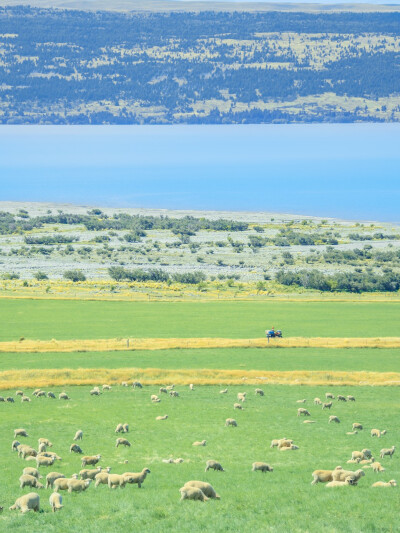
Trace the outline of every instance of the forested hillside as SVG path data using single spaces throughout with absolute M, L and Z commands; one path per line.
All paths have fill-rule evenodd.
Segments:
M 266 12 L 136 13 L 88 12 L 20 7 L 0 8 L 0 123 L 113 124 L 148 123 L 230 123 L 396 121 L 400 120 L 400 13 L 335 13 L 325 14 Z

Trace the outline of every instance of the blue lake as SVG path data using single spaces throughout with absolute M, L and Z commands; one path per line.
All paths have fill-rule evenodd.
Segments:
M 368 220 L 400 221 L 400 124 L 315 124 L 309 125 L 117 126 L 0 126 L 0 200 L 62 202 L 106 206 L 262 211 L 294 213 Z

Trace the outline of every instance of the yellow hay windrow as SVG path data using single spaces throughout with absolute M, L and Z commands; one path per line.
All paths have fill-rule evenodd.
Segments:
M 149 350 L 184 349 L 215 348 L 300 348 L 304 347 L 327 348 L 400 348 L 400 337 L 362 338 L 318 338 L 289 337 L 281 339 L 270 339 L 269 344 L 265 338 L 243 339 L 213 338 L 176 338 L 114 339 L 42 340 L 28 340 L 0 342 L 0 352 L 32 353 L 37 352 L 64 352 L 97 351 Z
M 60 387 L 76 385 L 97 385 L 105 383 L 117 384 L 123 381 L 139 380 L 145 385 L 164 385 L 170 383 L 177 385 L 187 385 L 191 383 L 198 385 L 289 385 L 315 385 L 387 386 L 400 386 L 400 372 L 373 372 L 357 371 L 353 372 L 333 371 L 264 371 L 254 370 L 250 371 L 234 370 L 200 369 L 125 368 L 113 369 L 98 368 L 78 369 L 66 369 L 52 369 L 12 370 L 0 372 L 0 389 Z

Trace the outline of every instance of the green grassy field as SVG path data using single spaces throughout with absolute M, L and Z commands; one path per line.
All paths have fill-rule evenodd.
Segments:
M 117 352 L 27 353 L 2 353 L 0 359 L 0 371 L 16 369 L 107 368 L 128 368 L 199 369 L 203 368 L 257 370 L 333 370 L 354 371 L 358 370 L 388 372 L 400 372 L 400 351 L 395 349 L 342 349 L 292 348 L 260 349 L 224 348 L 222 349 L 191 349 Z
M 335 532 L 396 531 L 398 489 L 372 489 L 371 484 L 377 480 L 399 479 L 400 462 L 398 457 L 382 459 L 387 472 L 375 474 L 368 470 L 357 487 L 329 489 L 322 485 L 311 486 L 311 472 L 317 468 L 334 468 L 337 464 L 345 465 L 353 450 L 370 448 L 376 456 L 381 447 L 389 447 L 400 439 L 400 431 L 395 421 L 400 417 L 400 400 L 397 390 L 389 388 L 346 388 L 342 393 L 356 395 L 356 403 L 335 403 L 331 413 L 312 406 L 312 398 L 325 395 L 326 388 L 270 386 L 265 388 L 266 397 L 254 397 L 254 387 L 230 387 L 227 395 L 220 395 L 218 387 L 199 387 L 193 392 L 181 386 L 179 399 L 163 395 L 161 404 L 150 404 L 150 394 L 158 392 L 157 387 L 146 387 L 141 390 L 117 387 L 99 397 L 90 397 L 88 387 L 71 387 L 67 389 L 72 399 L 66 402 L 34 398 L 30 404 L 0 404 L 0 467 L 2 471 L 0 502 L 6 509 L 0 517 L 0 530 L 18 532 L 43 530 L 47 532 L 73 530 L 97 532 L 131 531 L 133 527 L 152 532 L 172 531 L 324 531 Z M 48 504 L 49 490 L 39 490 L 43 512 L 20 515 L 7 509 L 27 489 L 19 489 L 18 479 L 24 467 L 33 464 L 20 459 L 10 450 L 15 427 L 24 427 L 30 436 L 23 441 L 35 446 L 39 437 L 48 437 L 63 460 L 54 468 L 42 469 L 44 475 L 52 469 L 69 475 L 80 470 L 80 458 L 67 450 L 77 429 L 84 430 L 83 451 L 88 454 L 102 453 L 102 466 L 111 466 L 115 474 L 149 467 L 151 472 L 140 491 L 135 485 L 112 491 L 105 486 L 91 487 L 83 494 L 63 494 L 65 508 L 53 515 Z M 179 488 L 191 478 L 210 482 L 221 496 L 221 501 L 198 502 L 179 501 Z M 126 449 L 115 448 L 115 425 L 120 422 L 130 424 L 129 438 L 133 447 Z M 294 439 L 301 449 L 283 453 L 269 447 L 271 439 L 285 437 Z M 315 424 L 305 424 L 296 415 L 296 399 L 306 398 Z M 274 467 L 274 473 L 263 474 L 251 471 L 252 461 L 266 461 Z M 247 391 L 248 397 L 243 412 L 233 411 L 233 405 L 238 391 Z M 227 472 L 203 472 L 207 459 L 219 460 Z M 387 428 L 388 434 L 380 439 L 372 439 L 368 433 L 372 427 Z M 355 421 L 364 424 L 365 430 L 354 436 L 345 435 Z M 170 456 L 183 458 L 185 462 L 179 465 L 164 464 L 161 460 Z M 227 417 L 236 417 L 238 428 L 226 428 L 223 423 Z M 327 424 L 329 414 L 340 416 L 341 424 Z M 207 447 L 193 448 L 192 441 L 207 439 Z M 156 423 L 155 416 L 168 413 L 169 420 Z M 119 464 L 127 458 L 128 465 Z M 348 465 L 349 469 L 356 470 L 355 465 Z
M 8 325 L 0 330 L 0 340 L 16 340 L 22 337 L 29 339 L 87 339 L 125 337 L 211 337 L 250 338 L 262 336 L 266 328 L 273 326 L 281 328 L 286 336 L 323 337 L 366 337 L 395 336 L 399 335 L 400 303 L 388 302 L 285 302 L 279 301 L 257 302 L 193 302 L 154 303 L 128 302 L 41 300 L 0 300 L 0 323 Z

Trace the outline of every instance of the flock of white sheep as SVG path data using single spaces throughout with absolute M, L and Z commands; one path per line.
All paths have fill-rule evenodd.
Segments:
M 46 485 L 39 481 L 43 478 L 39 468 L 50 467 L 62 458 L 56 453 L 48 450 L 54 445 L 46 438 L 39 438 L 37 449 L 23 443 L 16 439 L 29 438 L 25 428 L 14 429 L 14 439 L 11 445 L 12 452 L 17 452 L 19 457 L 26 461 L 35 461 L 36 467 L 24 467 L 19 480 L 20 488 L 53 489 L 48 502 L 54 512 L 63 508 L 61 491 L 80 492 L 86 491 L 93 480 L 95 488 L 102 484 L 108 485 L 109 489 L 123 488 L 128 484 L 137 484 L 139 489 L 151 471 L 146 467 L 139 473 L 127 472 L 120 474 L 113 474 L 110 467 L 95 466 L 101 461 L 101 455 L 86 456 L 77 442 L 83 440 L 83 430 L 77 430 L 69 449 L 70 453 L 80 454 L 82 470 L 68 478 L 60 472 L 52 471 L 46 475 Z M 347 463 L 362 465 L 362 469 L 351 471 L 338 466 L 332 470 L 315 470 L 312 474 L 313 480 L 310 484 L 326 483 L 326 487 L 355 486 L 365 474 L 365 469 L 370 468 L 377 473 L 384 472 L 385 468 L 377 461 L 369 449 L 365 448 L 360 451 L 353 451 Z M 186 483 L 180 488 L 181 500 L 190 499 L 204 502 L 211 498 L 216 499 L 220 498 L 210 483 L 193 480 Z M 18 498 L 9 510 L 19 510 L 23 513 L 40 510 L 40 497 L 38 493 L 32 492 Z M 293 440 L 286 437 L 272 440 L 270 447 L 283 451 L 299 450 Z M 323 403 L 320 398 L 315 398 L 313 402 L 314 406 L 322 406 L 322 409 L 331 409 L 336 396 L 331 393 L 326 393 L 326 399 L 331 401 Z M 273 467 L 265 462 L 253 462 L 251 471 L 273 472 Z M 168 394 L 172 397 L 179 397 L 179 393 L 175 390 L 174 385 L 159 388 L 159 395 Z M 212 470 L 224 472 L 222 465 L 214 460 L 207 460 L 205 471 Z M 244 393 L 237 393 L 237 401 L 232 408 L 242 410 L 248 394 Z M 129 425 L 125 423 L 118 423 L 115 429 L 115 434 L 129 434 Z M 380 449 L 380 458 L 392 457 L 395 452 L 395 446 Z M 395 480 L 374 482 L 372 487 L 395 487 L 397 484 Z M 103 385 L 102 389 L 95 387 L 90 391 L 90 395 L 99 396 L 105 391 L 111 390 L 111 385 Z M 55 394 L 37 389 L 32 394 L 37 397 L 56 398 Z M 128 438 L 117 436 L 115 446 L 131 447 Z M 355 422 L 347 435 L 353 435 L 363 430 L 362 424 Z M 372 428 L 370 432 L 371 437 L 381 438 L 387 431 Z M 311 413 L 304 406 L 297 409 L 297 416 L 310 417 Z M 355 397 L 338 395 L 336 400 L 340 402 L 355 402 Z M 23 403 L 32 400 L 19 389 L 15 396 L 20 396 Z M 238 427 L 235 418 L 226 418 L 225 426 Z M 183 458 L 161 460 L 165 463 L 183 463 Z M 327 422 L 341 423 L 337 416 L 330 415 Z M 153 393 L 149 399 L 154 403 L 158 403 L 162 400 Z M 207 440 L 193 442 L 193 446 L 207 446 Z M 141 382 L 135 381 L 131 384 L 135 388 L 142 389 Z M 63 392 L 58 395 L 60 400 L 71 399 Z M 264 396 L 263 389 L 256 388 L 255 395 Z M 15 402 L 13 397 L 4 398 L 0 397 L 0 401 Z M 157 416 L 155 420 L 167 420 L 169 415 Z M 303 423 L 316 423 L 307 418 Z M 121 386 L 126 387 L 130 384 L 122 381 Z M 219 394 L 226 394 L 229 390 L 223 389 Z M 304 404 L 308 401 L 303 399 L 296 402 Z M 194 386 L 190 383 L 189 387 L 193 392 Z M 87 466 L 94 467 L 88 470 Z

